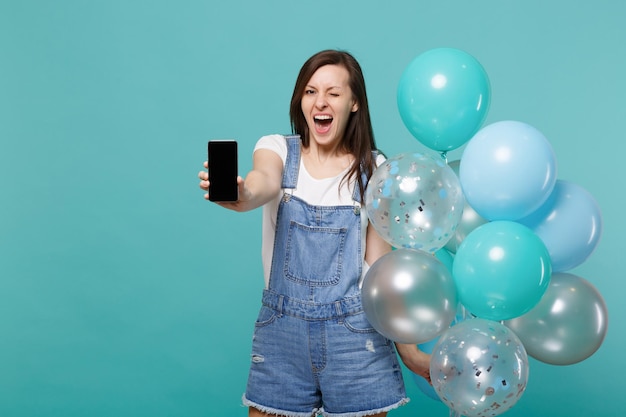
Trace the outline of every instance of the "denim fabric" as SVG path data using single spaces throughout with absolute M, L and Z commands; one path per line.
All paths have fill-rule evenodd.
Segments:
M 263 294 L 262 307 L 256 322 L 252 350 L 252 360 L 244 404 L 268 413 L 300 417 L 310 416 L 318 413 L 330 416 L 355 417 L 386 411 L 407 402 L 400 367 L 393 344 L 373 329 L 363 313 L 358 285 L 362 270 L 361 225 L 359 203 L 349 206 L 314 206 L 292 195 L 287 191 L 296 187 L 300 158 L 299 137 L 287 137 L 289 150 L 283 176 L 284 197 L 278 208 L 275 243 L 269 285 Z

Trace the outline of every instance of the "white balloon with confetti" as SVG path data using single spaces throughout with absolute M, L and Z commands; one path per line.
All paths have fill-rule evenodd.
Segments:
M 365 209 L 372 224 L 381 237 L 395 247 L 421 250 L 432 253 L 445 246 L 452 236 L 461 218 L 465 200 L 458 177 L 441 157 L 418 152 L 400 154 L 388 159 L 375 170 L 369 181 L 365 194 Z
M 432 352 L 430 370 L 432 384 L 439 398 L 457 415 L 468 417 L 483 417 L 500 415 L 513 407 L 524 393 L 527 385 L 529 373 L 528 355 L 522 343 L 515 333 L 499 322 L 478 318 L 471 318 L 459 323 L 442 333 Z

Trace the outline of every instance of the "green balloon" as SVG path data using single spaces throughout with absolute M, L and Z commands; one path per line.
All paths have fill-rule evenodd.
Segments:
M 467 142 L 480 128 L 486 117 L 491 97 L 489 80 L 483 67 L 474 57 L 463 51 L 452 48 L 437 48 L 425 52 L 416 57 L 404 71 L 399 82 L 397 94 L 397 105 L 404 124 L 415 138 L 430 149 L 445 152 L 458 148 Z
M 472 231 L 459 246 L 453 263 L 453 276 L 457 289 L 460 302 L 475 316 L 496 321 L 511 319 L 529 311 L 538 303 L 548 287 L 551 274 L 551 266 L 549 252 L 540 238 L 527 227 L 515 222 L 501 220 L 484 224 Z

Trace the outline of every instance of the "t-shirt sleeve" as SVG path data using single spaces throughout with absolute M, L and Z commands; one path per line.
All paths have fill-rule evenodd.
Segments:
M 378 153 L 376 157 L 376 166 L 378 167 L 383 164 L 386 160 L 386 158 L 382 153 Z
M 261 149 L 265 149 L 270 150 L 274 152 L 280 156 L 284 165 L 286 161 L 287 153 L 287 145 L 284 135 L 274 134 L 261 137 L 257 142 L 255 146 L 254 151 Z

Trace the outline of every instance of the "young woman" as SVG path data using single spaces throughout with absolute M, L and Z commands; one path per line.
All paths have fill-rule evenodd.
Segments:
M 243 401 L 249 408 L 249 416 L 274 416 L 309 417 L 317 414 L 348 416 L 385 416 L 388 411 L 407 402 L 401 371 L 395 351 L 410 370 L 429 379 L 429 356 L 412 345 L 395 344 L 376 332 L 368 322 L 363 312 L 360 295 L 360 283 L 368 267 L 392 248 L 372 228 L 361 206 L 365 187 L 377 163 L 374 140 L 364 80 L 360 66 L 353 56 L 343 51 L 325 50 L 310 57 L 300 70 L 291 100 L 290 113 L 293 135 L 266 135 L 257 142 L 253 157 L 253 168 L 244 179 L 238 177 L 239 201 L 219 205 L 237 211 L 247 211 L 263 206 L 263 232 L 262 255 L 265 277 L 262 305 L 255 327 L 249 378 Z M 202 170 L 199 174 L 201 188 L 208 192 L 208 173 Z

